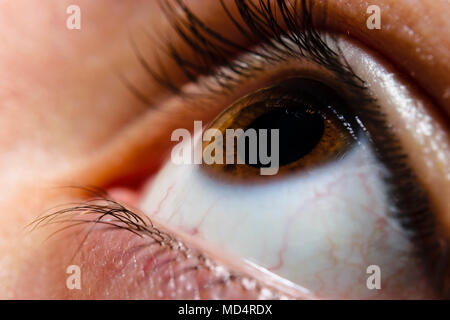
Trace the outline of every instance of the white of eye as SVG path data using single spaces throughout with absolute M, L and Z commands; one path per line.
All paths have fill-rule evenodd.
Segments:
M 197 237 L 220 250 L 256 264 L 265 269 L 300 285 L 320 297 L 337 298 L 406 297 L 429 297 L 430 289 L 414 254 L 414 245 L 409 241 L 394 217 L 388 198 L 389 190 L 383 181 L 388 172 L 375 158 L 367 141 L 362 137 L 359 143 L 343 158 L 320 167 L 261 184 L 251 184 L 225 183 L 206 175 L 198 165 L 175 165 L 169 161 L 150 184 L 142 200 L 141 209 L 151 217 L 157 216 L 171 226 Z M 381 273 L 381 290 L 369 289 L 367 283 L 367 268 L 372 265 L 380 266 Z M 191 148 L 186 142 L 185 147 Z

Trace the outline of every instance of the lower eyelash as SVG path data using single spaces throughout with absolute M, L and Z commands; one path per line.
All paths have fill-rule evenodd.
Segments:
M 86 192 L 91 196 L 90 200 L 78 203 L 72 203 L 61 209 L 55 209 L 31 222 L 28 226 L 32 231 L 44 227 L 48 227 L 52 225 L 61 225 L 61 227 L 51 234 L 48 238 L 53 237 L 57 234 L 81 225 L 92 225 L 87 231 L 72 258 L 71 263 L 76 258 L 88 238 L 94 230 L 95 226 L 101 225 L 107 227 L 95 231 L 105 232 L 109 230 L 117 230 L 131 232 L 134 236 L 144 239 L 151 239 L 151 241 L 132 246 L 125 251 L 124 255 L 134 256 L 138 252 L 146 252 L 137 259 L 145 261 L 143 270 L 146 278 L 159 274 L 158 279 L 160 289 L 152 293 L 155 299 L 186 298 L 182 296 L 173 296 L 175 290 L 170 283 L 189 278 L 189 274 L 194 273 L 193 278 L 195 282 L 197 298 L 211 298 L 227 289 L 237 296 L 242 295 L 256 299 L 260 298 L 275 299 L 289 298 L 290 296 L 268 287 L 253 278 L 224 268 L 199 251 L 188 247 L 174 237 L 158 229 L 147 216 L 142 217 L 111 198 L 106 192 L 99 188 L 90 186 L 91 187 L 74 187 Z M 172 269 L 169 274 L 164 273 L 168 268 Z M 165 290 L 160 288 L 168 286 Z M 149 286 L 145 282 L 143 286 Z M 132 274 L 128 277 L 137 276 Z M 188 283 L 188 287 L 193 285 Z

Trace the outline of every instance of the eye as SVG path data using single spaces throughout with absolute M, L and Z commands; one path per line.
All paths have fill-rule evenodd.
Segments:
M 313 79 L 297 78 L 291 78 L 272 87 L 259 90 L 235 102 L 209 126 L 203 136 L 203 140 L 210 140 L 208 136 L 214 136 L 213 142 L 203 141 L 203 154 L 206 164 L 202 167 L 213 175 L 222 173 L 222 178 L 242 178 L 249 179 L 271 175 L 278 175 L 303 168 L 307 169 L 332 159 L 338 158 L 355 144 L 357 140 L 354 129 L 355 124 L 350 124 L 344 115 L 338 113 L 336 109 L 345 110 L 343 103 L 339 96 L 328 87 Z
M 279 63 L 258 86 L 233 102 L 201 131 L 195 133 L 193 139 L 183 139 L 172 151 L 172 157 L 144 191 L 141 207 L 150 217 L 156 216 L 178 230 L 194 235 L 217 250 L 230 254 L 290 281 L 292 285 L 305 288 L 319 297 L 332 298 L 433 298 L 438 292 L 433 272 L 442 276 L 440 268 L 445 252 L 438 244 L 440 239 L 424 188 L 420 184 L 405 155 L 406 151 L 392 131 L 392 125 L 385 111 L 396 106 L 379 105 L 375 95 L 357 83 L 332 74 L 329 70 L 306 58 Z M 369 289 L 367 280 L 374 266 L 381 274 L 381 291 Z M 261 141 L 270 141 L 263 153 L 267 159 L 277 161 L 261 161 Z M 268 138 L 273 129 L 280 130 L 277 143 Z M 237 133 L 228 141 L 226 136 L 230 129 Z M 171 161 L 178 156 L 191 164 Z M 277 169 L 269 174 L 262 173 L 271 168 Z M 251 161 L 252 147 L 257 157 Z M 200 162 L 197 151 L 206 161 Z M 252 140 L 249 130 L 255 133 Z

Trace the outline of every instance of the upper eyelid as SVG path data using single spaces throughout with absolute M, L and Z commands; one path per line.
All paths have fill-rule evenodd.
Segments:
M 200 104 L 205 101 L 200 99 L 198 101 L 195 99 L 189 102 L 193 102 L 189 104 L 184 101 L 181 104 L 177 98 L 177 97 L 170 96 L 160 104 L 156 106 L 158 110 L 159 109 L 167 109 L 168 106 L 174 106 L 174 108 L 170 108 L 172 114 L 176 110 L 181 113 L 177 114 L 181 118 L 191 119 L 196 116 L 196 120 L 207 120 L 197 113 L 187 114 L 190 110 L 195 109 L 191 107 L 193 107 L 198 104 Z M 171 121 L 171 124 L 167 123 L 163 125 L 160 123 L 156 126 L 152 127 L 156 130 L 162 132 L 156 136 L 161 136 L 163 133 L 169 135 L 174 125 L 178 126 L 185 127 L 188 121 L 181 124 L 178 122 Z M 220 104 L 220 102 L 223 102 L 220 108 L 223 108 L 228 100 L 222 96 L 220 100 L 215 99 L 213 104 Z M 157 141 L 149 141 L 149 145 L 153 146 Z M 144 132 L 148 132 L 148 125 L 146 129 L 141 130 Z M 222 110 L 215 106 L 215 110 Z M 138 141 L 142 141 L 142 138 L 138 138 L 137 137 Z M 173 103 L 172 98 L 178 102 Z M 148 114 L 149 118 L 153 114 Z M 174 49 L 176 45 L 174 41 Z M 211 109 L 210 105 L 207 107 Z M 186 111 L 183 114 L 183 110 Z M 163 144 L 167 147 L 167 144 Z M 141 128 L 140 124 L 138 127 Z M 195 88 L 195 84 L 193 87 Z
M 428 28 L 421 29 L 422 24 L 413 24 L 417 21 L 421 21 L 425 17 L 416 15 L 416 9 L 411 16 L 407 10 L 426 5 L 414 4 L 401 0 L 399 5 L 392 9 L 386 1 L 379 2 L 382 13 L 382 30 L 373 31 L 366 28 L 366 22 L 367 16 L 364 4 L 354 6 L 351 1 L 345 6 L 341 6 L 342 2 L 334 0 L 315 2 L 315 12 L 326 10 L 326 19 L 319 19 L 314 16 L 317 26 L 322 30 L 328 30 L 332 33 L 344 34 L 384 57 L 395 65 L 398 72 L 408 75 L 423 88 L 425 93 L 434 101 L 438 103 L 437 107 L 449 112 L 448 105 L 448 87 L 446 83 L 446 70 L 448 70 L 445 53 L 445 32 L 432 37 L 427 37 L 427 31 L 435 29 L 443 19 L 429 19 L 434 17 L 441 18 L 439 6 L 426 13 L 426 19 L 430 20 Z M 176 35 L 169 21 L 163 28 L 151 31 L 153 40 L 162 40 L 159 50 L 152 45 L 153 51 L 147 56 L 151 66 L 157 70 L 154 64 L 160 62 L 166 69 L 167 73 L 178 88 L 191 81 L 182 77 L 180 71 L 166 54 L 168 49 L 180 50 L 182 57 L 192 61 L 192 52 L 187 52 L 185 43 Z M 220 2 L 212 3 L 206 7 L 195 1 L 191 2 L 185 1 L 200 18 L 205 20 L 210 27 L 221 32 L 243 47 L 248 47 L 248 41 L 240 35 L 233 31 L 233 26 L 223 10 L 220 10 Z M 166 97 L 170 93 L 159 87 L 158 82 L 151 79 L 150 87 L 152 92 L 156 89 L 157 96 Z M 432 61 L 423 60 L 421 52 L 434 53 L 434 46 L 437 52 Z M 413 32 L 405 34 L 404 21 Z M 151 102 L 160 101 L 154 99 L 156 94 L 152 94 Z M 171 49 L 164 45 L 170 40 Z M 416 51 L 403 49 L 417 47 Z M 171 1 L 182 1 L 180 0 L 160 0 L 164 2 Z M 163 40 L 160 34 L 168 35 Z M 141 93 L 145 94 L 146 90 L 142 89 Z M 147 86 L 144 82 L 138 85 Z M 385 14 L 389 9 L 389 15 Z M 292 4 L 294 0 L 289 0 Z
M 225 95 L 209 95 L 201 94 L 201 97 L 194 96 L 194 99 L 179 99 L 181 92 L 181 97 L 184 98 L 180 88 L 190 87 L 195 89 L 192 91 L 204 93 L 204 90 L 199 89 L 198 83 L 192 83 L 192 81 L 188 81 L 188 85 L 184 82 L 173 83 L 169 82 L 172 94 L 158 103 L 150 106 L 151 108 L 146 116 L 146 125 L 137 124 L 136 132 L 142 132 L 140 138 L 135 138 L 139 141 L 142 141 L 142 136 L 147 137 L 145 145 L 139 144 L 139 149 L 155 149 L 167 151 L 168 145 L 167 140 L 161 141 L 150 138 L 154 136 L 160 137 L 163 133 L 169 136 L 174 127 L 184 127 L 188 124 L 190 120 L 203 120 L 207 122 L 217 115 L 229 102 L 233 101 L 233 97 L 237 98 L 245 93 L 241 88 L 234 92 L 229 92 Z M 172 114 L 176 114 L 178 118 L 184 118 L 182 122 L 176 120 L 171 117 L 170 121 L 158 122 L 157 126 L 155 125 L 150 135 L 148 129 L 150 123 L 158 118 L 158 113 L 154 113 L 155 110 L 165 110 Z M 338 60 L 334 60 L 335 64 L 335 73 L 342 77 L 342 75 L 346 76 L 350 80 L 346 83 L 353 83 L 355 87 L 359 86 L 354 81 L 356 78 L 354 74 L 348 70 L 345 72 L 336 72 L 340 70 L 344 70 L 342 64 Z M 146 62 L 142 53 L 138 51 L 137 54 L 144 64 L 146 69 L 150 68 L 155 65 Z M 123 153 L 129 155 L 134 159 L 133 152 L 121 149 Z M 310 29 L 310 33 L 315 34 L 314 39 L 319 40 L 316 30 Z M 162 63 L 166 61 L 166 64 L 161 64 L 164 68 L 167 64 L 167 60 L 161 60 Z M 175 41 L 172 45 L 172 49 L 176 50 Z M 253 50 L 247 50 L 247 53 L 254 54 Z M 208 106 L 209 111 L 205 112 L 205 105 Z M 271 41 L 273 34 L 267 37 Z M 164 70 L 171 72 L 173 68 Z M 169 74 L 173 77 L 173 72 Z M 131 138 L 126 140 L 131 142 Z M 163 79 L 171 80 L 165 77 Z M 122 164 L 117 166 L 121 168 Z M 357 82 L 361 85 L 361 81 Z M 154 72 L 154 69 L 149 70 Z

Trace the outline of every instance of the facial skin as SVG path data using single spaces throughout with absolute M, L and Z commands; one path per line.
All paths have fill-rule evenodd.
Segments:
M 136 194 L 128 187 L 134 178 L 153 173 L 162 160 L 161 156 L 167 150 L 170 134 L 175 128 L 184 127 L 194 119 L 207 119 L 211 114 L 191 114 L 189 119 L 171 118 L 163 113 L 151 113 L 152 107 L 175 109 L 182 103 L 151 80 L 137 60 L 129 41 L 131 32 L 149 59 L 155 58 L 157 43 L 156 37 L 147 38 L 138 30 L 156 30 L 169 38 L 174 33 L 155 1 L 136 0 L 127 2 L 110 0 L 46 1 L 17 0 L 0 4 L 0 69 L 2 73 L 0 91 L 0 298 L 86 298 L 104 297 L 104 290 L 94 288 L 91 292 L 71 292 L 65 288 L 66 270 L 76 246 L 70 236 L 64 237 L 59 241 L 42 241 L 55 229 L 49 228 L 30 233 L 23 228 L 45 210 L 62 203 L 81 200 L 78 195 L 56 187 L 71 185 L 113 186 L 119 198 L 132 201 Z M 450 54 L 449 50 L 450 28 L 450 4 L 444 0 L 377 0 L 382 12 L 382 30 L 367 30 L 365 10 L 370 2 L 359 0 L 329 0 L 326 29 L 345 34 L 377 52 L 420 87 L 424 95 L 434 102 L 434 109 L 430 111 L 443 128 L 447 128 L 450 111 Z M 187 1 L 193 11 L 216 28 L 226 30 L 227 23 L 217 2 Z M 82 30 L 67 30 L 66 25 L 66 8 L 74 3 L 80 6 L 82 15 Z M 119 73 L 152 98 L 152 106 L 145 106 L 120 80 Z M 439 208 L 439 221 L 450 236 L 450 208 L 446 201 L 435 206 Z M 441 190 L 449 190 L 450 182 L 441 174 L 427 176 L 427 185 L 439 185 Z M 97 255 L 96 265 L 86 271 L 95 274 L 94 269 L 108 268 L 108 260 L 103 266 L 98 261 L 110 259 L 111 255 Z M 152 297 L 152 292 L 135 293 L 130 289 L 122 298 Z M 111 297 L 121 297 L 120 286 L 110 287 Z M 116 239 L 125 245 L 132 237 L 124 235 Z M 224 265 L 237 263 L 233 259 L 219 258 Z M 161 54 L 160 58 L 168 67 L 172 62 Z M 183 44 L 175 39 L 175 46 L 183 49 Z M 278 288 L 287 295 L 285 288 Z M 406 138 L 404 143 L 413 143 Z

